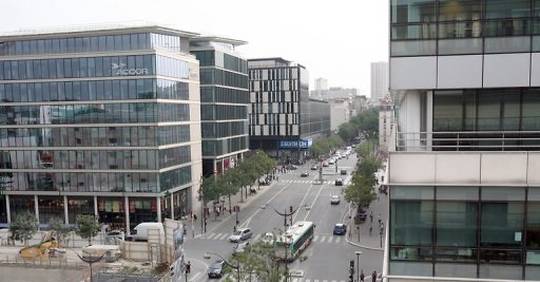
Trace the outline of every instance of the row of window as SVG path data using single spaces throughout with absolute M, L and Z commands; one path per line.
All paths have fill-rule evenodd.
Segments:
M 22 60 L 0 61 L 0 80 L 17 80 L 40 79 L 82 78 L 93 77 L 135 76 L 138 75 L 155 75 L 156 55 L 134 55 L 132 56 L 107 56 L 75 58 L 45 59 Z
M 298 67 L 286 67 L 284 68 L 253 69 L 249 70 L 249 77 L 250 81 L 259 80 L 298 80 Z
M 204 51 L 193 51 L 190 53 L 194 54 L 199 61 L 201 66 L 216 66 L 224 68 L 230 70 L 247 74 L 247 61 L 243 59 L 224 53 L 219 51 L 211 50 L 206 50 Z
M 201 85 L 206 84 L 214 84 L 247 89 L 248 87 L 248 79 L 247 75 L 240 74 L 213 68 L 211 69 L 200 69 L 200 81 Z
M 247 106 L 220 105 L 201 104 L 201 120 L 230 120 L 243 119 L 247 119 Z
M 242 135 L 247 134 L 247 130 L 248 122 L 246 121 L 239 121 L 237 122 L 221 122 L 217 123 L 211 122 L 204 122 L 201 124 L 202 134 L 202 138 L 220 138 L 224 137 Z
M 299 112 L 299 103 L 295 102 L 283 102 L 279 103 L 252 103 L 251 105 L 250 114 L 293 114 Z
M 183 79 L 189 79 L 189 65 L 184 61 L 163 56 L 149 55 L 134 55 L 130 56 L 107 56 L 75 58 L 45 59 L 23 60 L 0 61 L 0 80 L 18 80 L 41 79 L 82 78 L 105 77 L 139 76 L 148 75 L 160 75 Z
M 28 55 L 70 53 L 97 52 L 117 51 L 138 50 L 154 48 L 163 48 L 175 52 L 186 51 L 182 46 L 180 37 L 174 36 L 151 33 L 132 33 L 130 34 L 98 36 L 74 37 L 47 39 L 18 40 L 12 41 L 0 42 L 0 56 Z
M 284 91 L 299 92 L 299 80 L 292 80 L 286 79 L 284 80 L 249 80 L 249 90 L 253 92 L 253 91 L 257 92 L 261 91 L 268 92 L 275 92 Z
M 258 104 L 261 103 L 280 103 L 284 104 L 288 102 L 296 102 L 300 100 L 299 96 L 301 92 L 297 91 L 290 91 L 283 90 L 279 91 L 275 91 L 265 92 L 260 91 L 250 92 L 250 96 L 251 101 Z
M 191 182 L 191 167 L 189 166 L 161 173 L 146 173 L 124 172 L 105 173 L 85 172 L 4 172 L 0 173 L 0 189 L 10 191 L 52 191 L 75 192 L 152 192 L 154 193 L 178 187 L 187 184 Z
M 270 124 L 258 125 L 254 125 L 250 126 L 250 135 L 253 136 L 300 136 L 299 127 L 297 124 L 286 124 L 268 123 Z
M 241 90 L 221 87 L 215 86 L 202 86 L 200 92 L 201 98 L 201 102 L 213 102 L 230 103 L 249 104 L 250 102 L 249 92 L 245 90 Z
M 190 141 L 190 130 L 189 125 L 176 125 L 174 126 L 163 126 L 157 127 L 153 126 L 143 127 L 88 127 L 30 128 L 0 128 L 0 147 L 103 147 L 126 146 L 158 146 L 163 145 L 176 144 Z
M 149 99 L 164 99 L 189 100 L 189 88 L 187 83 L 183 82 L 158 79 L 116 79 L 114 80 L 73 81 L 58 82 L 28 83 L 12 83 L 0 84 L 0 102 L 4 103 L 15 102 L 40 102 L 63 101 L 85 101 L 108 100 Z
M 221 140 L 202 140 L 202 154 L 206 156 L 217 156 L 235 152 L 247 149 L 249 144 L 248 143 L 248 136 L 238 137 L 229 139 Z
M 521 89 L 502 89 L 468 90 L 435 91 L 433 99 L 433 131 L 540 131 L 540 89 L 530 88 Z
M 102 169 L 150 169 L 152 170 L 165 168 L 178 165 L 189 162 L 191 158 L 190 150 L 190 146 L 177 147 L 161 150 L 116 150 L 112 151 L 98 150 L 77 150 L 79 151 L 65 150 L 60 151 L 52 150 L 28 150 L 6 151 L 0 151 L 0 169 Z
M 183 104 L 141 103 L 125 103 L 123 104 L 98 104 L 76 105 L 33 106 L 4 106 L 0 107 L 0 125 L 18 125 L 41 124 L 79 124 L 102 123 L 126 123 L 149 122 L 164 122 L 189 121 L 189 104 Z

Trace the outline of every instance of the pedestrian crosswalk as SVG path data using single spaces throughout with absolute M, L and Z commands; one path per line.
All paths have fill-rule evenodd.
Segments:
M 312 242 L 316 243 L 335 244 L 339 244 L 345 241 L 342 237 L 343 236 L 323 235 L 314 235 Z M 209 233 L 197 237 L 198 240 L 212 240 L 219 241 L 228 240 L 228 237 L 232 234 L 228 233 Z M 263 234 L 257 234 L 251 238 L 252 241 L 256 241 L 260 239 L 261 238 Z

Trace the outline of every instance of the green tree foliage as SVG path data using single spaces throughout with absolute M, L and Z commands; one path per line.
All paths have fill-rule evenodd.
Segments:
M 378 138 L 378 126 L 379 118 L 378 109 L 373 108 L 359 114 L 351 119 L 350 122 L 341 125 L 338 129 L 338 134 L 344 141 L 348 143 L 352 141 L 353 139 L 359 135 L 361 135 L 366 139 L 374 139 Z
M 77 227 L 75 231 L 80 237 L 84 239 L 88 239 L 89 245 L 92 245 L 92 238 L 96 236 L 98 233 L 100 229 L 99 223 L 98 222 L 93 215 L 78 215 L 76 219 L 76 221 Z
M 54 232 L 54 237 L 59 241 L 57 242 L 63 243 L 66 237 L 72 230 L 70 227 L 63 223 L 65 221 L 58 217 L 54 217 L 49 220 L 49 224 L 51 228 Z
M 240 271 L 241 281 L 257 281 L 278 282 L 283 280 L 285 276 L 284 268 L 282 266 L 274 257 L 273 247 L 262 243 L 263 242 L 257 242 L 251 246 L 242 253 L 235 255 L 231 260 L 232 265 L 240 265 Z M 236 276 L 236 274 L 232 276 Z
M 31 239 L 38 229 L 38 221 L 33 213 L 27 211 L 25 212 L 17 213 L 11 223 L 9 228 L 13 239 L 23 241 L 26 246 L 28 241 L 30 239 Z
M 312 156 L 316 158 L 327 154 L 343 145 L 343 141 L 339 135 L 334 134 L 330 136 L 325 138 L 321 138 L 314 142 L 310 149 Z

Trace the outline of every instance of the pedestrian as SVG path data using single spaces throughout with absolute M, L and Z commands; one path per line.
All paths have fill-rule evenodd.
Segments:
M 360 281 L 363 282 L 364 282 L 365 276 L 362 268 L 360 275 Z
M 235 224 L 233 227 L 233 233 L 236 233 L 237 229 L 237 227 Z
M 189 260 L 188 263 L 186 265 L 186 274 L 190 274 L 191 270 L 191 263 Z
M 372 234 L 372 230 L 373 228 L 371 224 L 369 230 L 370 237 Z
M 196 221 L 197 221 L 197 215 L 195 214 L 193 214 L 193 220 Z
M 373 223 L 373 214 L 371 210 L 370 212 L 370 216 L 369 214 L 370 220 L 370 222 Z
M 377 281 L 377 272 L 375 271 L 373 271 L 372 276 L 372 280 L 373 282 Z

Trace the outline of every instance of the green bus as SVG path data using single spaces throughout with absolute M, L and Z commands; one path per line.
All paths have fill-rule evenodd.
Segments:
M 295 260 L 303 250 L 307 248 L 313 239 L 314 235 L 314 229 L 315 225 L 311 222 L 307 221 L 300 221 L 289 227 L 285 233 L 278 237 L 275 243 L 275 256 L 280 260 L 291 262 Z

